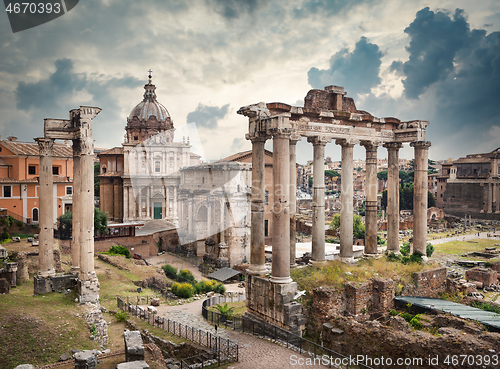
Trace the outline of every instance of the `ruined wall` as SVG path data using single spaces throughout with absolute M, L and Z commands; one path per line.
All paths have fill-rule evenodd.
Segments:
M 18 268 L 16 273 L 17 283 L 20 284 L 25 282 L 29 280 L 31 275 L 33 275 L 37 273 L 39 269 L 39 258 L 38 251 L 33 251 L 29 252 L 19 252 L 17 261 L 18 263 Z M 59 273 L 63 272 L 61 261 L 61 254 L 59 250 L 54 250 L 53 254 L 54 256 L 54 267 L 56 272 Z
M 401 294 L 403 296 L 437 297 L 439 293 L 446 292 L 447 288 L 447 271 L 445 267 L 439 268 L 413 274 L 413 284 L 405 286 Z
M 472 280 L 477 281 L 482 283 L 484 287 L 489 287 L 494 284 L 497 284 L 498 280 L 498 276 L 497 271 L 491 269 L 481 268 L 475 268 L 467 270 L 465 274 L 465 278 L 467 281 Z
M 443 209 L 446 214 L 454 215 L 460 217 L 471 215 L 476 219 L 493 219 L 500 220 L 500 213 L 488 213 L 484 210 L 486 206 L 485 187 L 478 183 L 455 183 L 447 183 L 446 190 L 443 196 Z

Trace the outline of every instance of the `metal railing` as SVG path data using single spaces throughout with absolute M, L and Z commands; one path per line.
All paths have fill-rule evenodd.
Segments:
M 173 321 L 169 319 L 161 317 L 144 309 L 137 304 L 133 304 L 121 297 L 117 297 L 117 306 L 122 310 L 128 312 L 142 320 L 146 321 L 150 324 L 163 330 L 196 343 L 209 349 L 209 352 L 181 360 L 181 369 L 187 368 L 191 368 L 191 365 L 198 367 L 202 367 L 215 364 L 219 365 L 222 363 L 238 362 L 239 349 L 238 344 L 228 339 L 220 337 L 209 332 Z M 145 296 L 147 301 L 149 301 L 148 296 Z
M 243 317 L 234 317 L 226 316 L 218 312 L 209 310 L 208 307 L 221 303 L 241 301 L 245 301 L 245 296 L 236 299 L 232 297 L 226 299 L 224 296 L 217 296 L 204 301 L 202 305 L 202 315 L 208 321 L 223 327 L 250 333 L 256 335 L 272 339 L 291 349 L 314 358 L 323 365 L 330 367 L 351 368 L 372 368 L 360 363 L 352 364 L 352 357 L 348 357 L 281 328 L 271 324 L 257 321 Z M 328 360 L 321 360 L 324 358 L 328 358 Z M 328 365 L 323 364 L 327 361 Z

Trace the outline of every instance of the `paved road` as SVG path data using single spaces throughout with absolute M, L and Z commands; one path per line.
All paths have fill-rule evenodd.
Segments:
M 426 241 L 434 245 L 448 242 L 457 241 L 464 241 L 482 239 L 487 239 L 500 240 L 500 235 L 493 233 L 484 232 L 477 234 L 478 233 L 472 234 L 455 236 L 451 237 L 444 238 Z M 487 237 L 489 233 L 495 237 Z

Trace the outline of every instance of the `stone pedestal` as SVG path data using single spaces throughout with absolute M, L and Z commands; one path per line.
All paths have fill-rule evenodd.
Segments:
M 418 141 L 410 143 L 413 148 L 414 146 L 415 154 L 414 197 L 413 220 L 413 242 L 414 250 L 419 252 L 423 255 L 426 255 L 427 218 L 428 196 L 428 149 L 430 146 L 430 142 L 426 141 Z
M 16 273 L 18 269 L 18 263 L 16 262 L 8 262 L 6 266 L 7 271 L 12 274 L 11 281 L 11 287 L 15 288 L 17 285 L 17 275 Z
M 74 358 L 75 362 L 74 363 L 75 369 L 93 369 L 97 367 L 97 364 L 98 354 L 97 350 L 86 350 L 74 354 Z
M 124 333 L 125 353 L 126 361 L 129 362 L 144 360 L 145 350 L 143 342 L 140 331 L 128 331 L 127 329 Z
M 388 252 L 392 252 L 397 254 L 400 252 L 399 245 L 399 150 L 403 145 L 400 143 L 389 143 L 384 145 L 388 150 L 388 168 L 387 191 L 387 248 Z
M 77 292 L 79 296 L 79 301 L 83 303 L 91 302 L 94 303 L 98 302 L 99 296 L 100 285 L 95 272 L 94 272 L 89 275 L 89 279 L 85 280 L 79 279 L 77 285 Z
M 269 279 L 247 274 L 246 284 L 245 282 L 247 312 L 244 316 L 253 320 L 264 321 L 299 335 L 305 328 L 306 319 L 302 313 L 302 305 L 293 300 L 297 292 L 297 282 L 282 284 L 273 282 Z

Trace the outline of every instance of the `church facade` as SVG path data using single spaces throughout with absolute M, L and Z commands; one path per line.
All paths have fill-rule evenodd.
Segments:
M 152 79 L 150 74 L 148 83 L 144 87 L 145 91 L 142 101 L 133 109 L 129 115 L 125 129 L 125 140 L 121 147 L 116 147 L 99 153 L 100 165 L 100 206 L 102 211 L 109 213 L 110 220 L 117 222 L 128 222 L 158 219 L 170 220 L 178 225 L 178 210 L 177 202 L 179 187 L 181 179 L 180 168 L 200 164 L 200 156 L 191 152 L 191 146 L 188 139 L 181 142 L 174 142 L 175 129 L 169 113 L 165 107 L 156 100 L 156 86 L 152 84 Z

